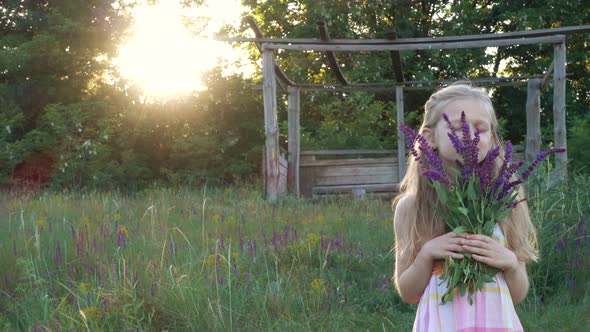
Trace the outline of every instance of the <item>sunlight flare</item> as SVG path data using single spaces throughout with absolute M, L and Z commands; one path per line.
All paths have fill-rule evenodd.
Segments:
M 139 87 L 148 99 L 169 99 L 207 88 L 202 81 L 202 75 L 222 61 L 227 62 L 240 58 L 241 50 L 233 48 L 227 44 L 214 41 L 213 34 L 225 24 L 236 24 L 239 20 L 242 8 L 237 0 L 209 1 L 198 7 L 183 7 L 176 1 L 167 0 L 151 5 L 144 4 L 135 8 L 132 13 L 133 21 L 128 38 L 120 48 L 118 56 L 113 62 L 118 67 L 122 77 Z

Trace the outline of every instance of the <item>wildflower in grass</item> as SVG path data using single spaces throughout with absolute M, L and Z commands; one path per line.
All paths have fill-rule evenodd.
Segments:
M 216 257 L 218 255 L 214 254 L 210 254 L 205 260 L 205 266 L 208 267 L 214 267 L 212 266 L 216 265 L 217 260 Z
M 79 282 L 78 288 L 83 294 L 87 294 L 89 293 L 89 289 L 90 285 L 89 284 L 85 282 L 81 282 L 80 284 Z
M 319 278 L 316 278 L 311 281 L 310 285 L 312 294 L 319 295 L 317 296 L 322 296 L 326 294 L 328 288 L 324 280 Z
M 88 322 L 99 322 L 102 320 L 103 316 L 103 312 L 95 306 L 91 306 L 85 308 L 80 311 L 81 316 Z
M 43 228 L 45 225 L 46 219 L 42 217 L 39 217 L 35 222 L 36 226 L 40 228 Z
M 515 180 L 513 177 L 523 165 L 512 161 L 512 146 L 509 141 L 506 145 L 502 165 L 498 174 L 494 174 L 494 166 L 501 153 L 501 146 L 490 149 L 483 160 L 479 161 L 480 129 L 476 129 L 473 136 L 464 111 L 460 118 L 461 128 L 455 128 L 444 112 L 442 117 L 450 129 L 448 136 L 453 148 L 460 158 L 454 161 L 457 167 L 452 174 L 448 174 L 438 154 L 425 137 L 405 125 L 400 126 L 407 139 L 407 145 L 411 153 L 422 168 L 422 176 L 426 177 L 436 192 L 442 208 L 435 208 L 436 213 L 445 221 L 449 229 L 456 233 L 482 234 L 491 237 L 496 224 L 504 220 L 517 205 L 518 186 L 527 180 L 536 166 L 548 156 L 566 150 L 554 148 L 540 153 L 530 165 Z M 470 254 L 464 253 L 465 258 L 460 260 L 446 259 L 445 264 L 445 272 L 440 278 L 448 283 L 448 289 L 441 299 L 443 303 L 452 301 L 456 287 L 462 296 L 468 290 L 470 303 L 475 290 L 480 290 L 485 282 L 493 282 L 493 278 L 498 270 L 473 259 Z M 460 130 L 462 137 L 457 134 Z M 416 150 L 416 145 L 421 153 Z
M 120 247 L 125 247 L 126 243 L 126 238 L 125 234 L 123 230 L 124 227 L 118 227 L 117 230 L 117 246 Z
M 318 213 L 316 216 L 316 221 L 319 225 L 323 225 L 325 222 L 325 215 L 321 213 Z
M 127 228 L 124 226 L 120 226 L 120 231 L 122 235 L 126 240 L 128 237 L 128 233 L 129 233 Z
M 80 223 L 81 225 L 85 225 L 89 226 L 91 222 L 91 221 L 90 217 L 86 216 L 84 216 L 80 218 Z

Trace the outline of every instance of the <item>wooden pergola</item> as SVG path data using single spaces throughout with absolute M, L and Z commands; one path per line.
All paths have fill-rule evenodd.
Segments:
M 277 86 L 287 94 L 288 108 L 288 163 L 287 188 L 289 192 L 299 195 L 300 144 L 300 91 L 395 91 L 397 107 L 397 124 L 404 122 L 404 90 L 429 89 L 452 82 L 456 80 L 404 81 L 403 67 L 399 51 L 415 50 L 479 48 L 537 44 L 554 44 L 554 60 L 544 74 L 526 76 L 469 78 L 470 81 L 480 86 L 528 85 L 526 107 L 527 112 L 526 159 L 531 160 L 540 150 L 541 141 L 540 120 L 540 97 L 541 89 L 552 74 L 553 85 L 554 143 L 556 147 L 566 147 L 566 35 L 570 34 L 590 32 L 590 25 L 494 34 L 488 34 L 423 38 L 396 38 L 395 32 L 391 33 L 388 39 L 331 39 L 326 20 L 317 21 L 321 38 L 265 38 L 253 17 L 248 17 L 248 21 L 255 34 L 256 38 L 225 38 L 220 40 L 234 42 L 254 42 L 262 54 L 264 111 L 265 119 L 265 188 L 268 201 L 275 202 L 279 196 L 280 167 L 279 158 L 279 137 L 277 115 Z M 317 51 L 325 52 L 330 67 L 338 83 L 334 84 L 315 84 L 297 83 L 288 78 L 277 64 L 275 50 Z M 347 80 L 338 63 L 335 52 L 356 52 L 358 51 L 381 51 L 390 52 L 395 81 L 372 83 L 352 83 Z M 406 157 L 404 137 L 398 130 L 397 148 L 399 180 L 405 175 Z M 565 176 L 565 165 L 567 161 L 567 153 L 557 154 L 558 168 L 562 168 Z

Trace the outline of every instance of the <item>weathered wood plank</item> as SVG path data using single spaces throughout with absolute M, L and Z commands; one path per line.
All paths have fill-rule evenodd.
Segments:
M 317 176 L 355 176 L 374 175 L 378 175 L 395 174 L 396 169 L 390 166 L 368 166 L 352 167 L 347 165 L 345 166 L 329 166 L 318 168 L 317 172 Z
M 530 163 L 533 161 L 540 151 L 541 141 L 540 114 L 540 98 L 541 80 L 537 78 L 529 80 L 527 91 L 526 114 L 526 120 L 527 122 L 526 127 L 527 131 L 526 136 L 526 161 Z
M 334 52 L 332 51 L 327 51 L 326 54 L 328 62 L 336 78 L 340 83 L 344 85 L 348 85 L 350 83 L 346 79 L 339 65 Z M 320 33 L 321 40 L 328 41 L 330 38 L 326 19 L 323 18 L 317 21 L 319 31 Z
M 421 50 L 432 49 L 451 49 L 474 48 L 497 47 L 505 46 L 524 45 L 547 43 L 562 43 L 566 38 L 561 35 L 553 36 L 536 37 L 524 39 L 519 38 L 496 40 L 484 40 L 451 42 L 437 42 L 436 40 L 428 43 L 418 44 L 391 44 L 369 45 L 356 45 L 331 43 L 321 44 L 286 44 L 274 42 L 262 44 L 262 49 L 275 49 L 307 51 L 324 51 L 344 52 L 367 51 Z
M 319 194 L 338 193 L 351 192 L 355 189 L 363 189 L 367 192 L 391 192 L 399 190 L 399 184 L 395 183 L 387 183 L 385 184 L 373 184 L 353 185 L 331 186 L 317 186 L 313 188 L 313 194 Z
M 320 160 L 306 160 L 301 162 L 301 167 L 316 167 L 334 165 L 366 165 L 387 164 L 391 164 L 393 167 L 397 162 L 397 158 L 364 158 L 360 159 L 342 159 Z
M 299 197 L 300 192 L 300 91 L 298 88 L 290 87 L 288 89 L 288 165 L 288 191 Z
M 454 36 L 427 37 L 417 38 L 380 39 L 330 39 L 329 43 L 343 44 L 362 45 L 397 44 L 430 43 L 434 41 L 445 42 L 470 41 L 504 39 L 524 38 L 537 37 L 560 34 L 563 35 L 590 32 L 590 25 L 583 25 L 579 26 L 574 26 L 524 31 L 497 33 Z M 257 38 L 233 37 L 234 38 L 220 37 L 214 38 L 219 41 L 239 42 L 271 43 L 273 42 L 295 44 L 323 44 L 327 42 L 316 38 L 265 38 L 261 37 Z
M 307 150 L 309 151 L 302 151 L 301 153 L 302 157 L 304 155 L 349 155 L 378 154 L 390 154 L 392 155 L 397 154 L 397 150 L 317 150 L 313 151 Z
M 349 176 L 316 177 L 315 185 L 318 186 L 340 185 L 357 184 L 367 184 L 390 183 L 394 183 L 399 182 L 396 175 L 392 174 L 378 175 Z
M 561 43 L 554 45 L 554 73 L 553 77 L 554 97 L 553 113 L 554 117 L 554 135 L 555 147 L 562 148 L 567 148 L 566 135 L 566 103 L 565 99 L 566 95 L 566 79 L 565 75 L 566 71 L 566 51 L 565 42 L 561 42 Z M 557 167 L 562 169 L 561 176 L 567 176 L 567 170 L 565 166 L 567 162 L 567 152 L 556 154 Z
M 274 56 L 274 52 L 270 50 L 263 50 L 262 59 L 263 57 L 263 91 L 264 107 L 265 129 L 265 152 L 266 150 L 265 167 L 266 174 L 265 187 L 266 197 L 268 201 L 273 202 L 277 201 L 279 193 L 279 151 L 278 130 L 276 100 L 276 86 L 275 67 L 273 66 Z

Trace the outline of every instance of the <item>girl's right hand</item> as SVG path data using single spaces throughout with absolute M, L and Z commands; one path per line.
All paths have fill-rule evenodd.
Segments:
M 464 251 L 462 247 L 461 242 L 463 238 L 454 232 L 450 232 L 443 235 L 436 237 L 425 243 L 419 253 L 424 255 L 431 260 L 446 259 L 447 257 L 451 257 L 457 259 L 462 259 L 464 255 L 460 253 Z

